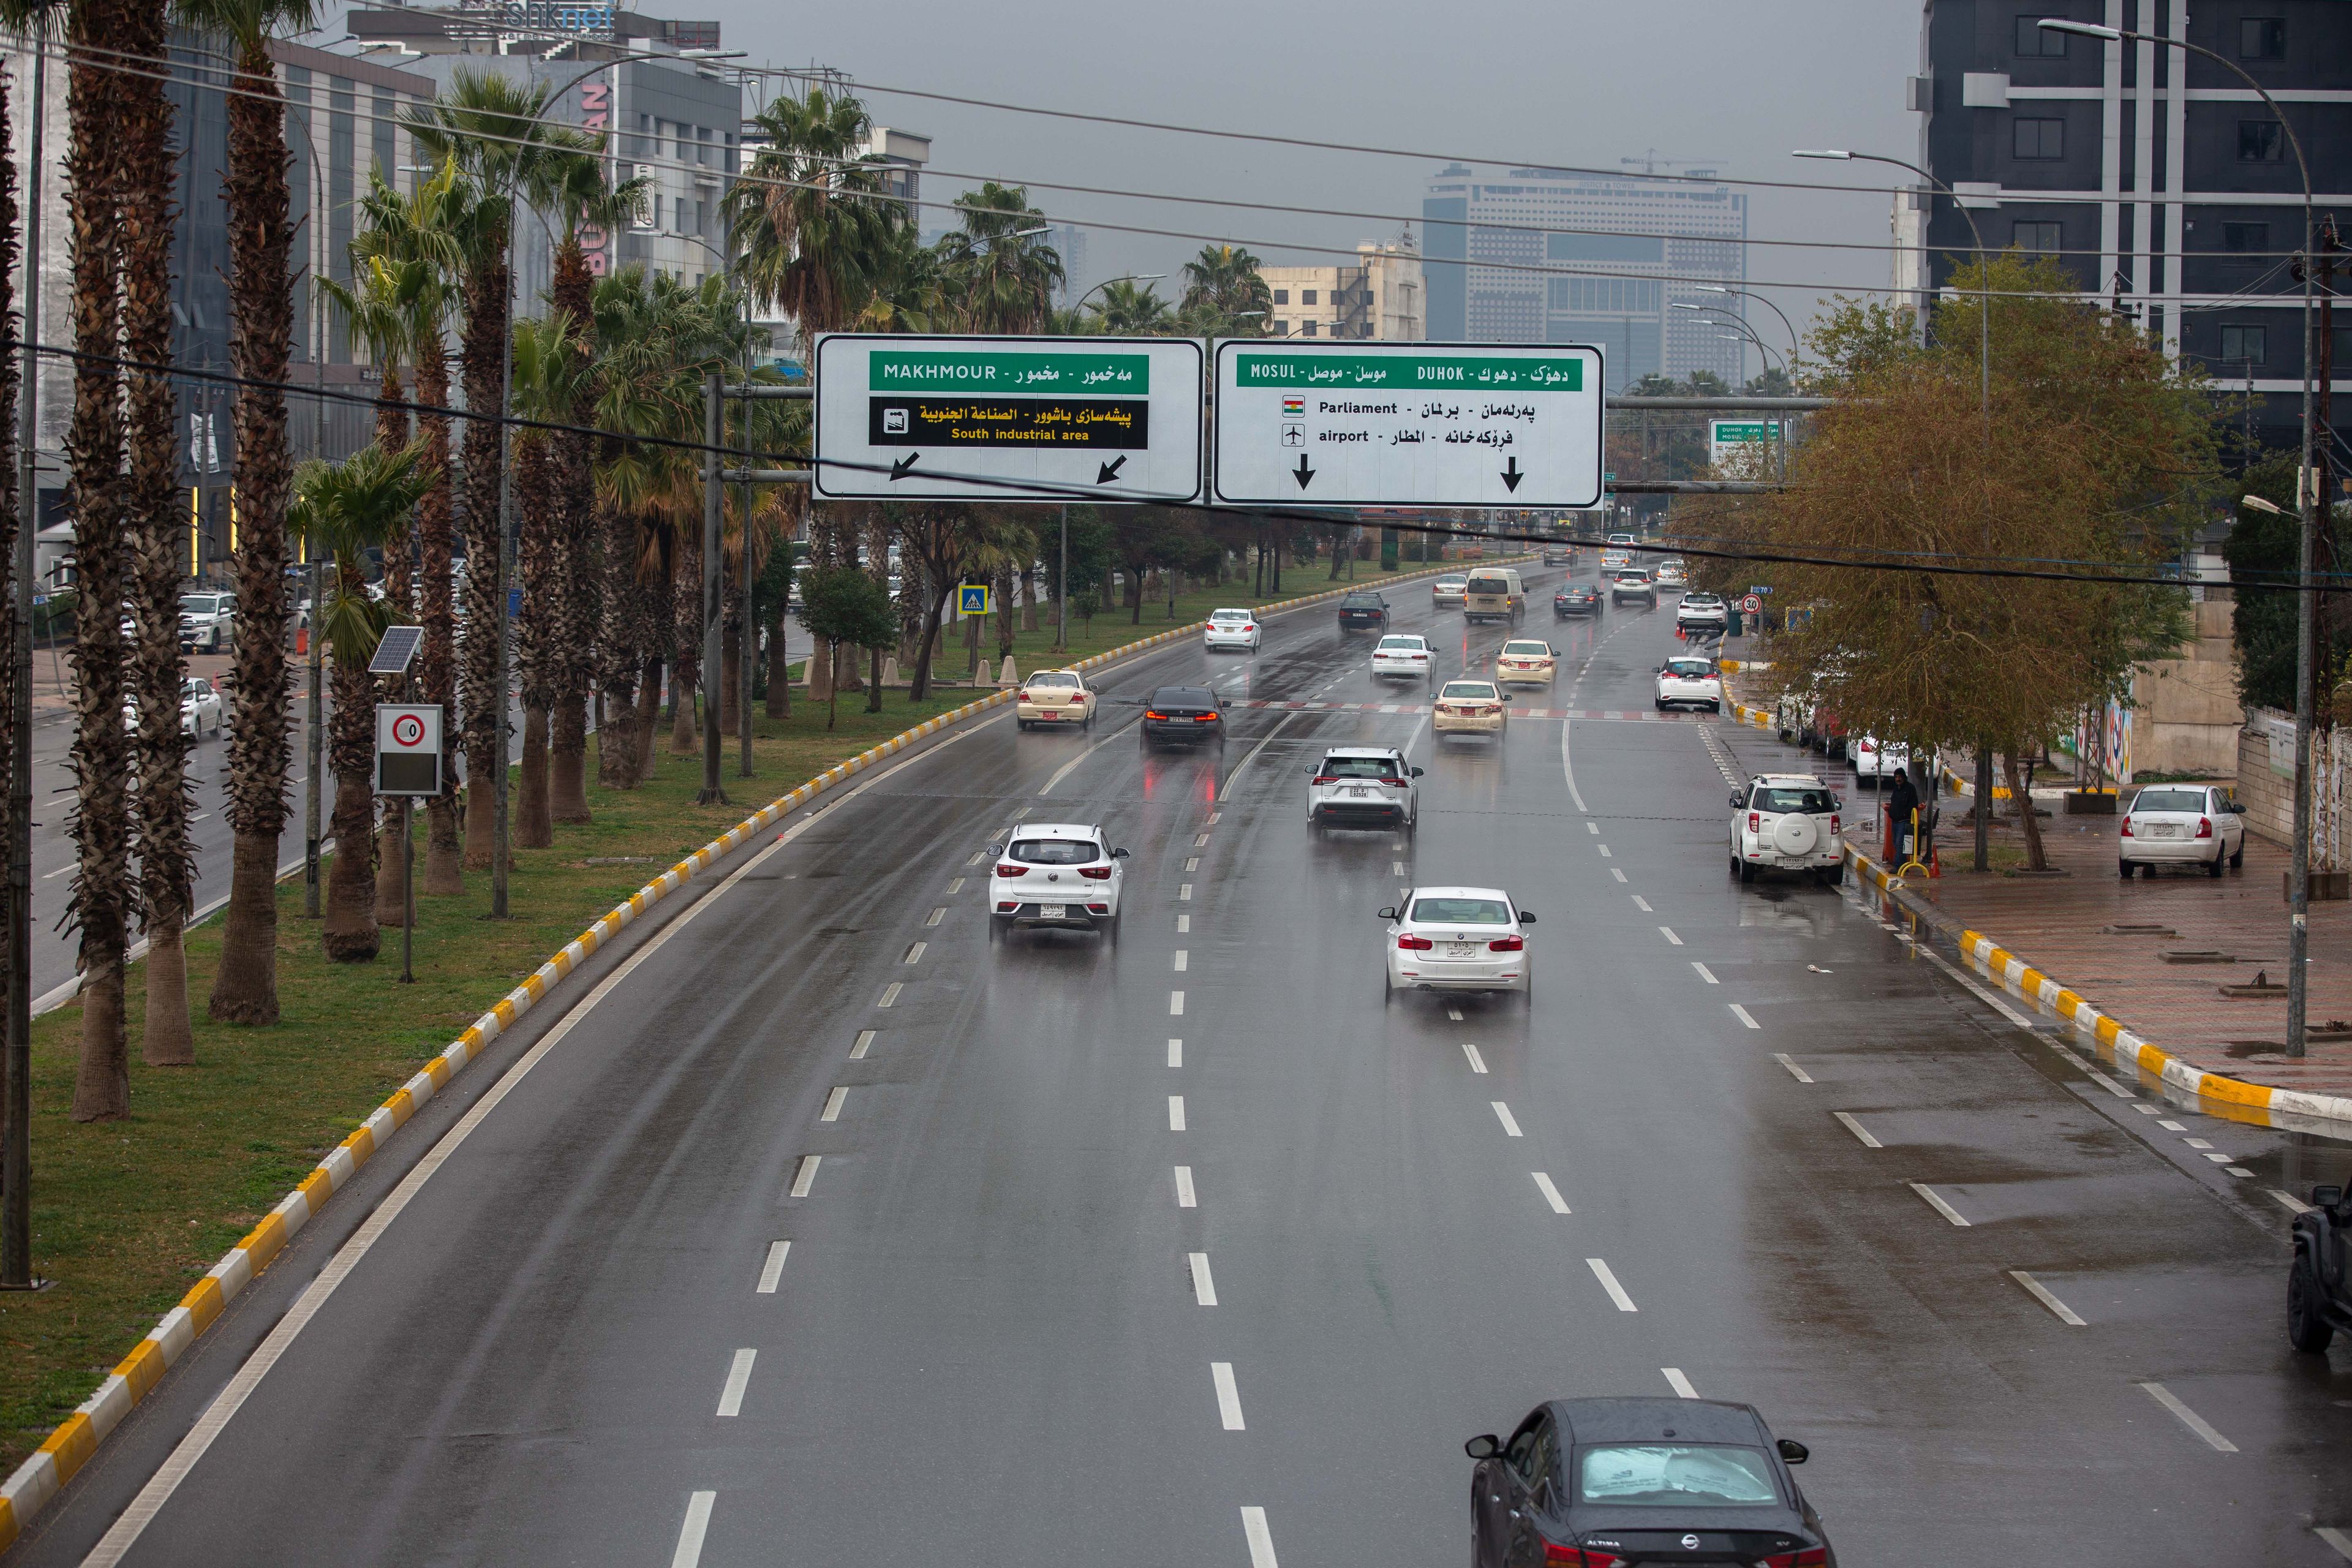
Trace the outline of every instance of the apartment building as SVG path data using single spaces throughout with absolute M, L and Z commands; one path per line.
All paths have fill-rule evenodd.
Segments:
M 1412 342 L 1427 340 L 1426 291 L 1421 257 L 1409 237 L 1401 240 L 1359 244 L 1357 262 L 1353 266 L 1260 268 L 1261 275 L 1273 292 L 1269 332 L 1276 337 L 1342 338 Z

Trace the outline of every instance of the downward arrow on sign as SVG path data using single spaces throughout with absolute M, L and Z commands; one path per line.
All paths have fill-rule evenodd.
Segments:
M 1116 459 L 1100 465 L 1097 480 L 1098 484 L 1107 483 L 1118 476 L 1128 458 L 1123 454 Z
M 1309 468 L 1305 454 L 1301 453 L 1294 475 L 1302 491 L 1306 489 L 1315 476 L 1316 471 Z
M 1504 480 L 1508 490 L 1515 492 L 1517 484 L 1525 475 L 1518 469 L 1515 454 L 1507 461 L 1507 468 L 1500 476 Z
M 890 478 L 894 482 L 906 477 L 918 460 L 919 453 L 909 453 L 906 458 L 893 462 L 891 466 Z

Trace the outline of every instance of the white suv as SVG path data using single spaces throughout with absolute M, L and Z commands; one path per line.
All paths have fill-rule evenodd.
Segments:
M 1319 764 L 1310 770 L 1307 818 L 1311 826 L 1392 826 L 1410 831 L 1417 826 L 1417 781 L 1424 770 L 1407 765 L 1402 752 L 1393 748 L 1340 747 L 1329 749 Z
M 1102 828 L 1098 826 L 1021 823 L 996 861 L 991 879 L 991 935 L 1006 926 L 1097 930 L 1118 920 L 1126 849 L 1110 847 Z
M 1654 706 L 1661 711 L 1686 704 L 1720 713 L 1723 697 L 1720 679 L 1714 659 L 1704 656 L 1682 655 L 1668 658 L 1661 667 L 1655 679 Z
M 1720 633 L 1727 628 L 1728 608 L 1720 595 L 1709 593 L 1685 593 L 1677 606 L 1676 622 L 1679 628 L 1689 630 L 1710 630 Z
M 1759 869 L 1781 869 L 1811 872 L 1822 884 L 1835 886 L 1844 879 L 1840 844 L 1842 802 L 1818 776 L 1810 774 L 1759 774 L 1743 790 L 1730 795 L 1729 860 L 1731 870 L 1743 882 L 1751 882 Z

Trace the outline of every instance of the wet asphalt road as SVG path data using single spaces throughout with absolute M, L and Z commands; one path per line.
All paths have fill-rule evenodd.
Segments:
M 1238 709 L 1223 751 L 1142 753 L 1122 707 L 1096 735 L 1017 734 L 1008 713 L 868 784 L 708 901 L 546 1051 L 412 1200 L 223 1427 L 123 1560 L 142 1565 L 315 1563 L 1453 1564 L 1468 1552 L 1465 1439 L 1566 1394 L 1687 1394 L 1751 1402 L 1814 1456 L 1801 1475 L 1847 1563 L 2341 1563 L 2314 1526 L 2352 1526 L 2352 1354 L 2299 1359 L 2284 1343 L 2282 1185 L 2346 1173 L 2345 1145 L 2181 1113 L 2004 1016 L 1845 889 L 1726 877 L 1727 775 L 1792 762 L 1770 737 L 1704 720 L 1517 721 L 1502 742 L 1434 745 L 1421 716 Z M 1498 883 L 1538 913 L 1532 1004 L 1381 996 L 1379 907 L 1412 881 Z M 1118 939 L 987 935 L 986 852 L 1014 817 L 1103 821 L 1130 851 Z M 1373 701 L 1368 647 L 1315 610 L 1273 621 L 1263 654 L 1211 658 L 1188 646 L 1108 672 L 1114 696 L 1204 673 L 1236 700 Z M 1644 714 L 1671 611 L 1552 625 L 1541 573 L 1528 627 L 1562 650 L 1560 691 L 1518 703 Z M 1419 834 L 1309 832 L 1300 774 L 1329 742 L 1407 742 L 1427 773 Z M 1434 628 L 1451 668 L 1486 658 L 1502 637 L 1402 587 L 1400 629 Z M 77 1563 L 106 1523 L 71 1500 L 23 1561 Z M 173 1377 L 218 1387 L 235 1368 L 201 1352 Z M 2253 1173 L 2227 1176 L 2192 1136 Z

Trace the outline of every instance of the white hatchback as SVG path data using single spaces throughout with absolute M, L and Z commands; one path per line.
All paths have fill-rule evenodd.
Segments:
M 1655 680 L 1654 706 L 1661 711 L 1681 705 L 1696 706 L 1720 712 L 1723 697 L 1720 679 L 1714 659 L 1697 656 L 1679 656 L 1667 658 L 1660 668 Z
M 1836 885 L 1844 879 L 1841 846 L 1841 802 L 1822 780 L 1813 774 L 1759 774 L 1745 788 L 1730 795 L 1729 858 L 1731 869 L 1742 882 L 1751 882 L 1760 869 L 1782 869 L 1810 872 L 1826 885 Z
M 1126 849 L 1111 847 L 1099 825 L 1020 824 L 994 865 L 991 881 L 992 935 L 1005 926 L 1097 930 L 1118 920 Z
M 1247 609 L 1221 608 L 1211 613 L 1203 631 L 1203 645 L 1206 649 L 1240 648 L 1255 652 L 1262 646 L 1262 629 L 1255 614 Z
M 1384 996 L 1391 1000 L 1396 990 L 1477 991 L 1531 994 L 1531 965 L 1523 928 L 1535 922 L 1535 914 L 1517 907 L 1502 889 L 1467 887 L 1434 887 L 1412 889 L 1402 905 L 1379 911 L 1387 922 Z
M 1433 652 L 1425 637 L 1418 635 L 1392 634 L 1383 636 L 1371 653 L 1371 671 L 1376 678 L 1404 678 L 1426 680 L 1433 674 L 1435 664 Z
M 2218 878 L 2225 867 L 2242 868 L 2246 833 L 2241 806 L 2221 787 L 2207 785 L 2149 785 L 2140 790 L 2121 822 L 2118 836 L 2118 873 L 2127 880 L 2140 866 L 2151 871 L 2158 864 L 2195 864 Z

